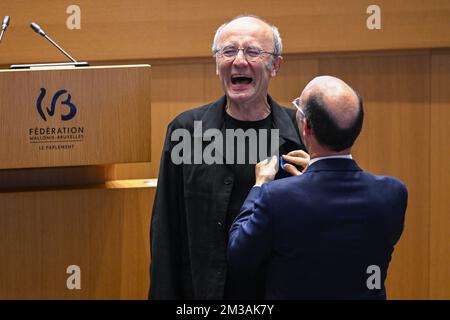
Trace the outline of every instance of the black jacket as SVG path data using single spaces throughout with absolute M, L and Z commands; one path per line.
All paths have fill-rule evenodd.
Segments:
M 229 231 L 224 229 L 228 205 L 233 186 L 234 173 L 227 164 L 185 164 L 175 165 L 171 160 L 171 150 L 178 142 L 171 141 L 172 132 L 176 129 L 185 128 L 193 135 L 195 121 L 202 121 L 202 132 L 214 128 L 224 131 L 226 97 L 222 96 L 218 101 L 180 114 L 168 126 L 165 142 L 162 152 L 156 196 L 154 202 L 151 226 L 151 285 L 149 293 L 149 299 L 223 299 L 227 267 L 226 253 Z M 271 108 L 274 128 L 279 130 L 280 155 L 296 149 L 304 149 L 300 141 L 295 120 L 295 110 L 279 106 L 269 95 L 268 101 Z M 281 169 L 277 178 L 284 174 Z

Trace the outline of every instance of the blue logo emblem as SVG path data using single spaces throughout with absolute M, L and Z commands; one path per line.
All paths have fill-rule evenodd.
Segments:
M 45 108 L 47 112 L 48 116 L 52 117 L 55 112 L 57 102 L 59 97 L 67 93 L 68 97 L 60 103 L 69 107 L 69 113 L 61 115 L 61 120 L 66 121 L 71 120 L 76 114 L 77 110 L 75 105 L 71 101 L 71 95 L 66 92 L 68 91 L 64 89 L 57 91 L 53 97 L 50 108 Z M 46 117 L 43 110 L 42 102 L 46 94 L 46 88 L 40 88 L 41 92 L 37 100 L 36 104 L 37 110 L 39 114 L 44 121 L 47 121 Z

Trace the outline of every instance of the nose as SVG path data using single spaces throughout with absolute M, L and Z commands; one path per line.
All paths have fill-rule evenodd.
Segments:
M 248 62 L 244 54 L 244 50 L 240 48 L 239 50 L 238 48 L 238 52 L 233 62 L 233 64 L 241 65 L 242 64 L 247 64 Z

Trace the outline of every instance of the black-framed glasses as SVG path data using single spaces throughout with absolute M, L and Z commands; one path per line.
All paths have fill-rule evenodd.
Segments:
M 245 57 L 247 61 L 254 62 L 258 60 L 262 55 L 267 54 L 275 56 L 276 55 L 272 52 L 265 51 L 257 47 L 251 46 L 245 47 L 245 48 L 233 46 L 226 46 L 222 48 L 217 50 L 216 49 L 216 53 L 219 53 L 221 57 L 231 60 L 236 58 L 240 50 L 242 50 Z
M 300 98 L 297 98 L 293 100 L 292 103 L 298 110 L 302 115 L 305 119 L 306 117 L 306 116 L 304 112 L 300 107 Z

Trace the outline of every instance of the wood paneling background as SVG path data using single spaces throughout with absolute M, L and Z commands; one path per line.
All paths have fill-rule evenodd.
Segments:
M 363 168 L 371 172 L 396 176 L 408 184 L 409 200 L 404 233 L 394 253 L 388 278 L 388 299 L 450 299 L 450 206 L 448 200 L 450 177 L 450 10 L 450 1 L 377 1 L 381 9 L 382 30 L 367 30 L 366 25 L 368 1 L 290 1 L 247 3 L 235 0 L 224 2 L 200 0 L 192 1 L 107 1 L 77 1 L 82 11 L 82 30 L 65 29 L 66 9 L 70 1 L 39 1 L 39 6 L 29 5 L 28 1 L 5 1 L 0 4 L 0 15 L 11 14 L 13 23 L 0 46 L 0 64 L 59 61 L 65 58 L 28 28 L 28 23 L 35 20 L 74 57 L 97 64 L 115 64 L 148 63 L 152 65 L 151 95 L 152 99 L 152 163 L 115 165 L 114 170 L 115 178 L 154 178 L 158 176 L 159 158 L 167 125 L 180 112 L 216 99 L 222 94 L 213 59 L 209 55 L 214 31 L 221 23 L 241 13 L 255 13 L 278 25 L 284 41 L 285 61 L 278 76 L 271 82 L 270 93 L 277 101 L 289 106 L 292 99 L 298 96 L 307 82 L 317 75 L 328 74 L 342 78 L 362 94 L 366 113 L 364 128 L 354 150 L 354 156 Z M 141 245 L 134 254 L 148 258 L 147 248 Z M 141 208 L 150 208 L 147 198 L 141 198 Z M 120 241 L 134 241 L 129 232 L 126 236 Z M 101 210 L 113 210 L 108 203 Z M 127 290 L 134 292 L 132 281 Z M 138 297 L 146 298 L 141 291 Z
M 131 188 L 112 188 L 87 189 L 51 190 L 32 192 L 18 192 L 0 193 L 1 208 L 0 213 L 0 258 L 2 265 L 0 275 L 0 299 L 143 299 L 147 296 L 149 279 L 149 234 L 148 230 L 150 206 L 154 195 L 154 189 L 148 188 L 135 189 Z M 69 276 L 66 272 L 69 265 L 78 265 L 81 270 L 81 290 L 67 290 L 66 281 Z
M 11 24 L 0 52 L 0 64 L 45 61 L 65 60 L 64 56 L 28 27 L 32 21 L 38 23 L 50 36 L 73 56 L 83 61 L 132 59 L 202 57 L 209 56 L 214 32 L 224 22 L 240 14 L 249 13 L 259 15 L 279 26 L 285 41 L 285 53 L 310 52 L 334 52 L 341 51 L 450 47 L 449 26 L 450 2 L 446 0 L 414 1 L 396 0 L 380 0 L 375 3 L 381 8 L 381 30 L 369 31 L 366 26 L 367 8 L 374 3 L 363 0 L 332 1 L 328 0 L 282 0 L 278 1 L 204 0 L 177 1 L 171 0 L 112 0 L 104 1 L 82 0 L 41 0 L 36 4 L 28 0 L 10 0 L 0 2 L 0 15 L 11 15 Z M 66 28 L 66 21 L 70 15 L 65 11 L 73 3 L 81 8 L 81 29 L 70 30 Z
M 429 155 L 430 159 L 430 176 L 422 176 L 423 180 L 428 178 L 431 182 L 430 199 L 430 298 L 435 299 L 450 299 L 450 204 L 449 200 L 450 184 L 450 89 L 450 52 L 445 53 L 437 53 L 432 55 L 431 64 L 431 102 L 430 106 L 431 120 L 430 122 L 431 126 Z M 422 117 L 419 117 L 419 127 L 422 127 Z

